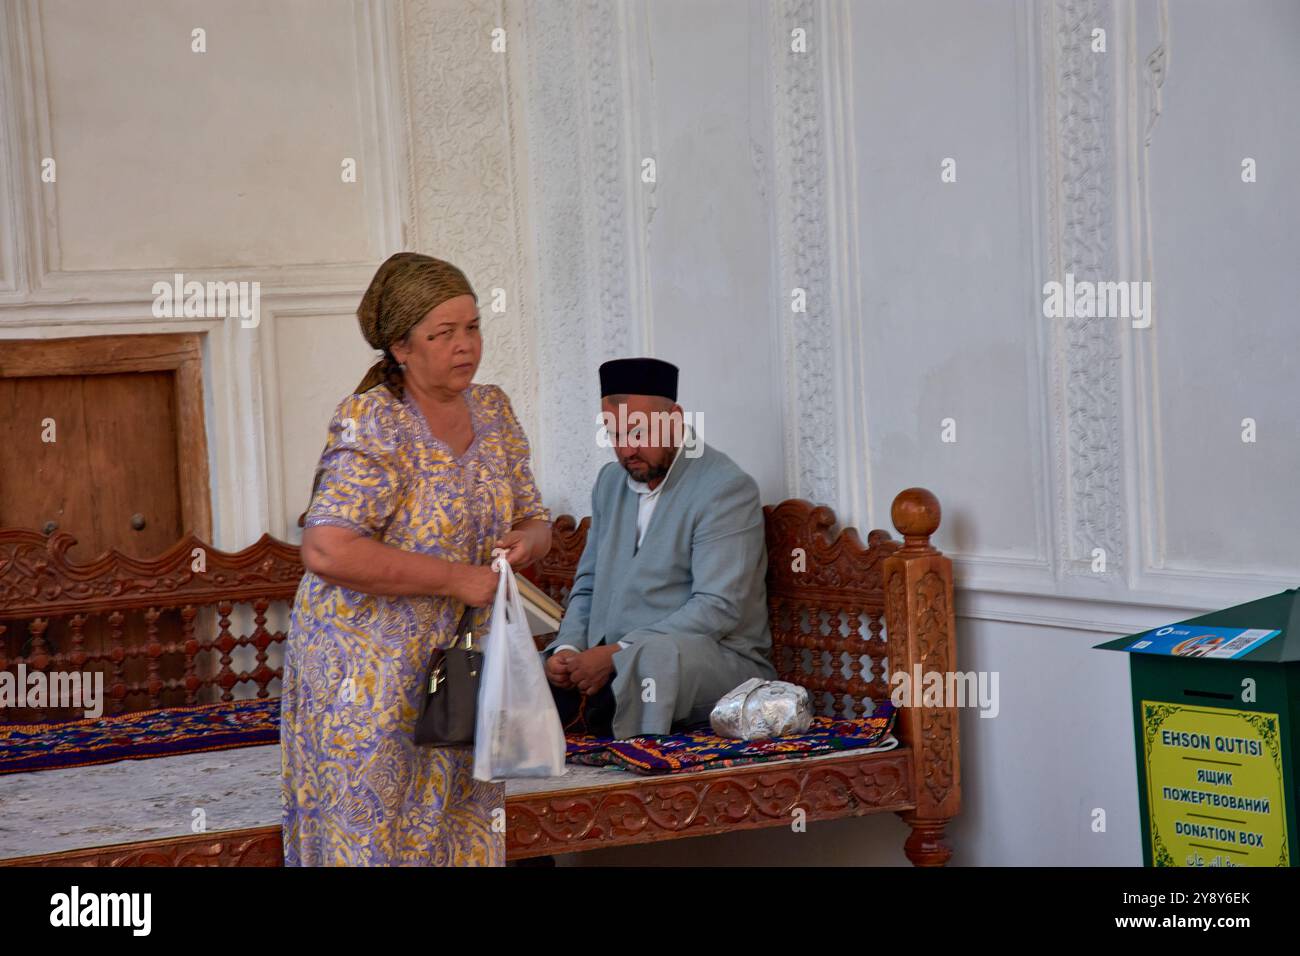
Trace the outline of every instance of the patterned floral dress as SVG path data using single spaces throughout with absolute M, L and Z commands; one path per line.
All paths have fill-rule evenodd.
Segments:
M 381 597 L 330 584 L 308 571 L 297 593 L 287 640 L 281 711 L 283 837 L 285 865 L 500 865 L 504 863 L 504 786 L 472 779 L 473 749 L 416 747 L 413 738 L 430 652 L 451 643 L 465 606 L 450 597 Z M 459 562 L 487 563 L 496 539 L 527 517 L 548 520 L 529 466 L 529 445 L 504 392 L 494 385 L 471 385 L 465 393 L 474 431 L 473 442 L 460 458 L 432 434 L 418 406 L 380 386 L 345 399 L 335 412 L 318 471 L 319 483 L 304 526 L 333 525 L 354 530 L 397 548 Z

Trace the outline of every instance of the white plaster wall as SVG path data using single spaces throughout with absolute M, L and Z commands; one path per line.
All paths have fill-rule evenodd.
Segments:
M 770 54 L 760 10 L 747 0 L 669 0 L 645 5 L 646 23 L 634 33 L 646 61 L 653 62 L 643 100 L 653 134 L 640 152 L 657 160 L 657 181 L 652 191 L 653 215 L 646 227 L 648 342 L 654 354 L 680 366 L 680 398 L 684 407 L 702 415 L 701 437 L 727 453 L 755 477 L 766 501 L 784 497 L 785 472 L 772 267 L 771 183 L 768 162 L 771 120 L 768 99 Z
M 1024 63 L 1017 50 L 1018 7 L 1012 1 L 975 4 L 885 2 L 852 6 L 851 78 L 857 104 L 852 117 L 859 250 L 853 320 L 863 331 L 864 389 L 853 412 L 866 420 L 872 500 L 849 501 L 845 517 L 887 527 L 890 503 L 900 489 L 921 484 L 939 496 L 946 516 L 935 543 L 945 551 L 1044 561 L 1043 451 L 1038 373 L 1031 209 L 1026 190 L 1033 132 L 1024 126 Z M 955 160 L 956 182 L 941 182 L 941 162 Z M 956 441 L 940 440 L 950 420 Z
M 280 421 L 286 423 L 278 444 L 283 453 L 281 499 L 286 528 L 283 538 L 297 543 L 302 539 L 296 520 L 309 504 L 316 465 L 326 440 L 327 423 L 350 386 L 358 383 L 371 364 L 372 354 L 361 335 L 354 313 L 328 315 L 278 315 L 275 330 L 275 386 Z
M 982 718 L 977 710 L 962 710 L 963 811 L 950 830 L 957 865 L 1070 866 L 1141 866 L 1141 851 L 1127 659 L 1122 654 L 1092 650 L 1093 646 L 1119 634 L 1056 628 L 958 617 L 961 668 L 999 673 L 1000 708 L 996 717 Z M 1104 811 L 1104 831 L 1093 830 L 1096 810 Z
M 365 188 L 341 183 L 340 166 L 344 156 L 364 160 L 365 119 L 356 95 L 361 86 L 353 32 L 353 4 L 347 0 L 299 0 L 271 5 L 245 0 L 213 5 L 202 0 L 83 3 L 76 0 L 49 0 L 39 5 L 53 155 L 59 160 L 58 227 L 62 267 L 67 270 L 254 266 L 269 263 L 318 263 L 373 260 L 385 252 L 365 223 Z M 207 31 L 207 53 L 191 53 L 191 29 Z
M 1283 104 L 1300 95 L 1300 6 L 1278 0 L 1253 1 L 1236 16 L 1225 16 L 1221 5 L 1195 0 L 1171 5 L 1168 30 L 1170 52 L 1161 110 L 1152 132 L 1149 154 L 1150 250 L 1157 305 L 1149 357 L 1153 391 L 1158 492 L 1153 503 L 1153 565 L 1196 571 L 1210 566 L 1293 576 L 1300 563 L 1300 510 L 1290 507 L 1286 491 L 1300 474 L 1300 350 L 1294 316 L 1300 286 L 1293 243 L 1300 214 L 1300 127 Z M 1244 184 L 1240 165 L 1247 156 L 1257 163 L 1258 181 Z M 1158 41 L 1158 17 L 1140 19 L 1140 35 Z M 1242 443 L 1242 420 L 1257 422 L 1257 442 Z
M 771 157 L 770 52 L 762 8 L 739 0 L 624 2 L 541 0 L 524 5 L 528 68 L 524 109 L 528 132 L 530 215 L 535 241 L 540 419 L 534 443 L 543 494 L 557 512 L 587 513 L 594 476 L 612 453 L 595 445 L 599 363 L 612 358 L 653 354 L 681 368 L 679 399 L 701 421 L 700 436 L 727 453 L 755 477 L 767 501 L 782 498 L 786 489 L 779 329 L 775 321 Z M 641 178 L 647 159 L 655 164 L 653 183 Z

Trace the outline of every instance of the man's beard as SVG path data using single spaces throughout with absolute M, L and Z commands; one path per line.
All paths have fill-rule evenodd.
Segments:
M 646 484 L 664 477 L 669 470 L 668 466 L 662 465 L 655 466 L 643 461 L 630 462 L 624 461 L 622 465 L 633 480 Z M 634 467 L 644 472 L 639 475 L 633 472 Z

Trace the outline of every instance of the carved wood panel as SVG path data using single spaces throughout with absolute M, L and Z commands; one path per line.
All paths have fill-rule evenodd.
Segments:
M 267 536 L 237 553 L 222 552 L 190 534 L 155 559 L 139 559 L 111 550 L 84 564 L 68 557 L 75 537 L 62 531 L 49 536 L 26 529 L 0 529 L 0 671 L 103 672 L 107 715 L 161 707 L 234 700 L 238 689 L 246 689 L 262 698 L 273 696 L 273 683 L 283 675 L 278 662 L 285 641 L 288 611 L 303 572 L 297 548 Z M 27 723 L 78 719 L 82 712 L 51 708 L 19 708 L 0 714 L 0 720 Z
M 284 865 L 280 827 L 265 827 L 95 848 L 0 861 L 0 866 L 79 867 L 121 867 L 144 866 L 182 867 L 190 866 L 225 867 L 276 867 Z
M 515 797 L 507 799 L 507 854 L 510 859 L 658 841 L 773 826 L 790 826 L 800 809 L 808 822 L 913 807 L 909 789 L 911 753 L 897 750 L 878 754 L 862 754 L 811 762 L 784 761 L 733 768 L 723 773 L 689 774 L 647 778 L 634 784 Z

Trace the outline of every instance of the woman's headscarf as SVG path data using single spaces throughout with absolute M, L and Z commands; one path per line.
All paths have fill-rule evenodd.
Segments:
M 414 252 L 401 252 L 391 256 L 379 267 L 363 297 L 357 311 L 361 331 L 369 346 L 386 353 L 367 373 L 355 390 L 358 395 L 381 383 L 387 383 L 397 394 L 401 394 L 401 374 L 396 361 L 389 350 L 390 346 L 408 332 L 425 317 L 432 308 L 456 296 L 467 295 L 476 296 L 468 280 L 460 269 L 448 262 Z

